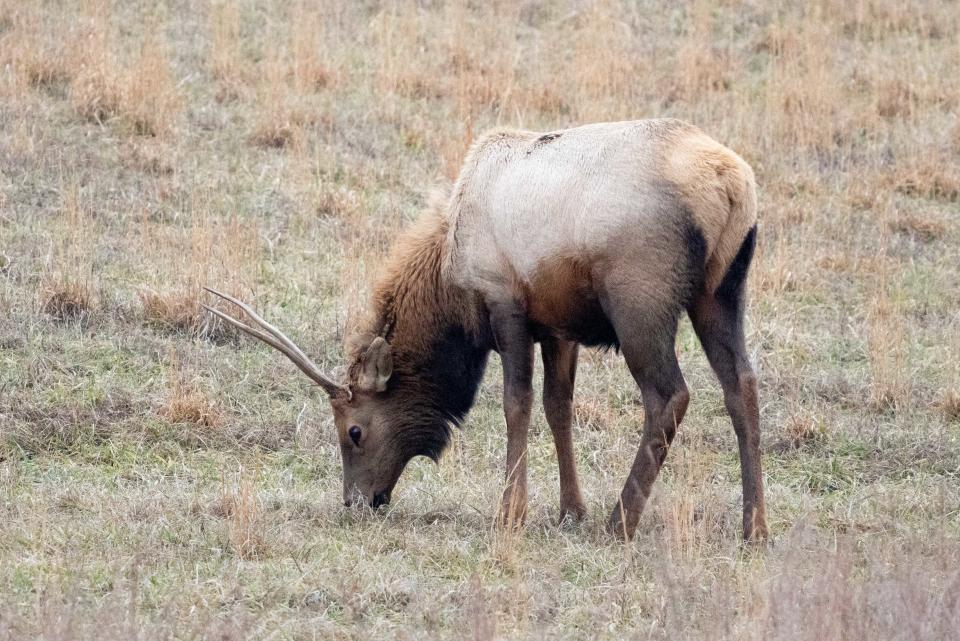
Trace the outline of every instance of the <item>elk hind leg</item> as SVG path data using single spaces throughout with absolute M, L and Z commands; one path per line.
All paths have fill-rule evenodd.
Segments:
M 767 538 L 761 458 L 759 412 L 757 381 L 747 353 L 744 334 L 745 278 L 752 256 L 755 231 L 751 231 L 727 274 L 715 293 L 703 293 L 695 298 L 689 309 L 690 318 L 710 363 L 723 389 L 725 404 L 737 436 L 740 459 L 743 491 L 743 520 L 744 538 L 748 541 L 760 541 Z

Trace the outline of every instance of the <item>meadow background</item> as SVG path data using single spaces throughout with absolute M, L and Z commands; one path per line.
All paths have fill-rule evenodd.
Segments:
M 0 0 L 0 639 L 575 639 L 947 639 L 960 629 L 960 47 L 960 6 L 951 1 L 692 2 L 356 2 Z M 339 456 L 324 395 L 269 348 L 234 334 L 201 311 L 201 284 L 212 284 L 250 301 L 329 368 L 339 363 L 341 341 L 391 240 L 424 206 L 431 188 L 453 179 L 471 139 L 493 125 L 548 130 L 595 121 L 658 116 L 686 118 L 741 154 L 756 170 L 761 195 L 759 249 L 750 278 L 749 342 L 760 378 L 771 546 L 761 551 L 741 546 L 739 468 L 733 432 L 717 385 L 686 320 L 676 347 L 692 393 L 691 406 L 633 544 L 617 545 L 602 528 L 634 455 L 642 416 L 638 391 L 617 354 L 582 353 L 574 440 L 590 516 L 581 524 L 556 525 L 558 486 L 552 439 L 538 409 L 531 439 L 531 511 L 525 530 L 515 536 L 494 530 L 505 448 L 498 363 L 494 357 L 476 406 L 440 466 L 416 460 L 402 478 L 386 515 L 343 508 Z

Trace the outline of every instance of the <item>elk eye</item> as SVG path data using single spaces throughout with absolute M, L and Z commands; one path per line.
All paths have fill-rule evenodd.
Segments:
M 355 425 L 349 428 L 348 433 L 351 439 L 355 445 L 359 446 L 362 433 L 362 429 L 358 426 Z

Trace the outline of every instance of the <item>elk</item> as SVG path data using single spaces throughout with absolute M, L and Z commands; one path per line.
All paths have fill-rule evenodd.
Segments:
M 549 133 L 503 130 L 487 133 L 473 144 L 445 205 L 426 212 L 398 241 L 374 287 L 371 308 L 346 339 L 347 373 L 336 380 L 325 374 L 288 338 L 235 298 L 209 290 L 240 307 L 259 329 L 209 307 L 210 312 L 279 350 L 329 394 L 342 456 L 344 503 L 366 502 L 375 508 L 387 502 L 408 460 L 420 455 L 437 460 L 473 403 L 490 351 L 497 351 L 503 366 L 503 404 L 507 431 L 506 482 L 499 513 L 501 523 L 521 523 L 527 506 L 527 436 L 531 415 L 535 345 L 539 343 L 544 372 L 543 403 L 559 461 L 560 515 L 581 519 L 586 510 L 579 485 L 572 439 L 572 402 L 579 346 L 619 349 L 643 397 L 644 425 L 635 459 L 607 525 L 612 534 L 629 540 L 634 534 L 642 511 L 688 405 L 689 395 L 674 349 L 679 317 L 686 311 L 720 384 L 738 442 L 742 474 L 744 538 L 749 541 L 766 538 L 757 384 L 744 342 L 745 281 L 755 246 L 757 203 L 753 171 L 739 156 L 691 125 L 672 118 L 588 125 Z

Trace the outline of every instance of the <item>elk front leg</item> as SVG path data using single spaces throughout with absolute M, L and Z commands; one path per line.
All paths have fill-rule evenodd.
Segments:
M 531 414 L 533 365 L 533 340 L 528 328 L 526 316 L 518 306 L 508 305 L 491 306 L 491 322 L 497 350 L 501 357 L 504 381 L 503 403 L 507 429 L 506 481 L 498 522 L 501 526 L 512 527 L 522 524 L 525 518 L 527 503 L 527 437 Z
M 560 522 L 569 517 L 580 521 L 587 512 L 580 490 L 572 441 L 573 394 L 577 362 L 578 344 L 551 337 L 541 341 L 541 350 L 544 367 L 544 379 L 543 402 L 546 418 L 552 432 L 558 459 L 560 486 Z

